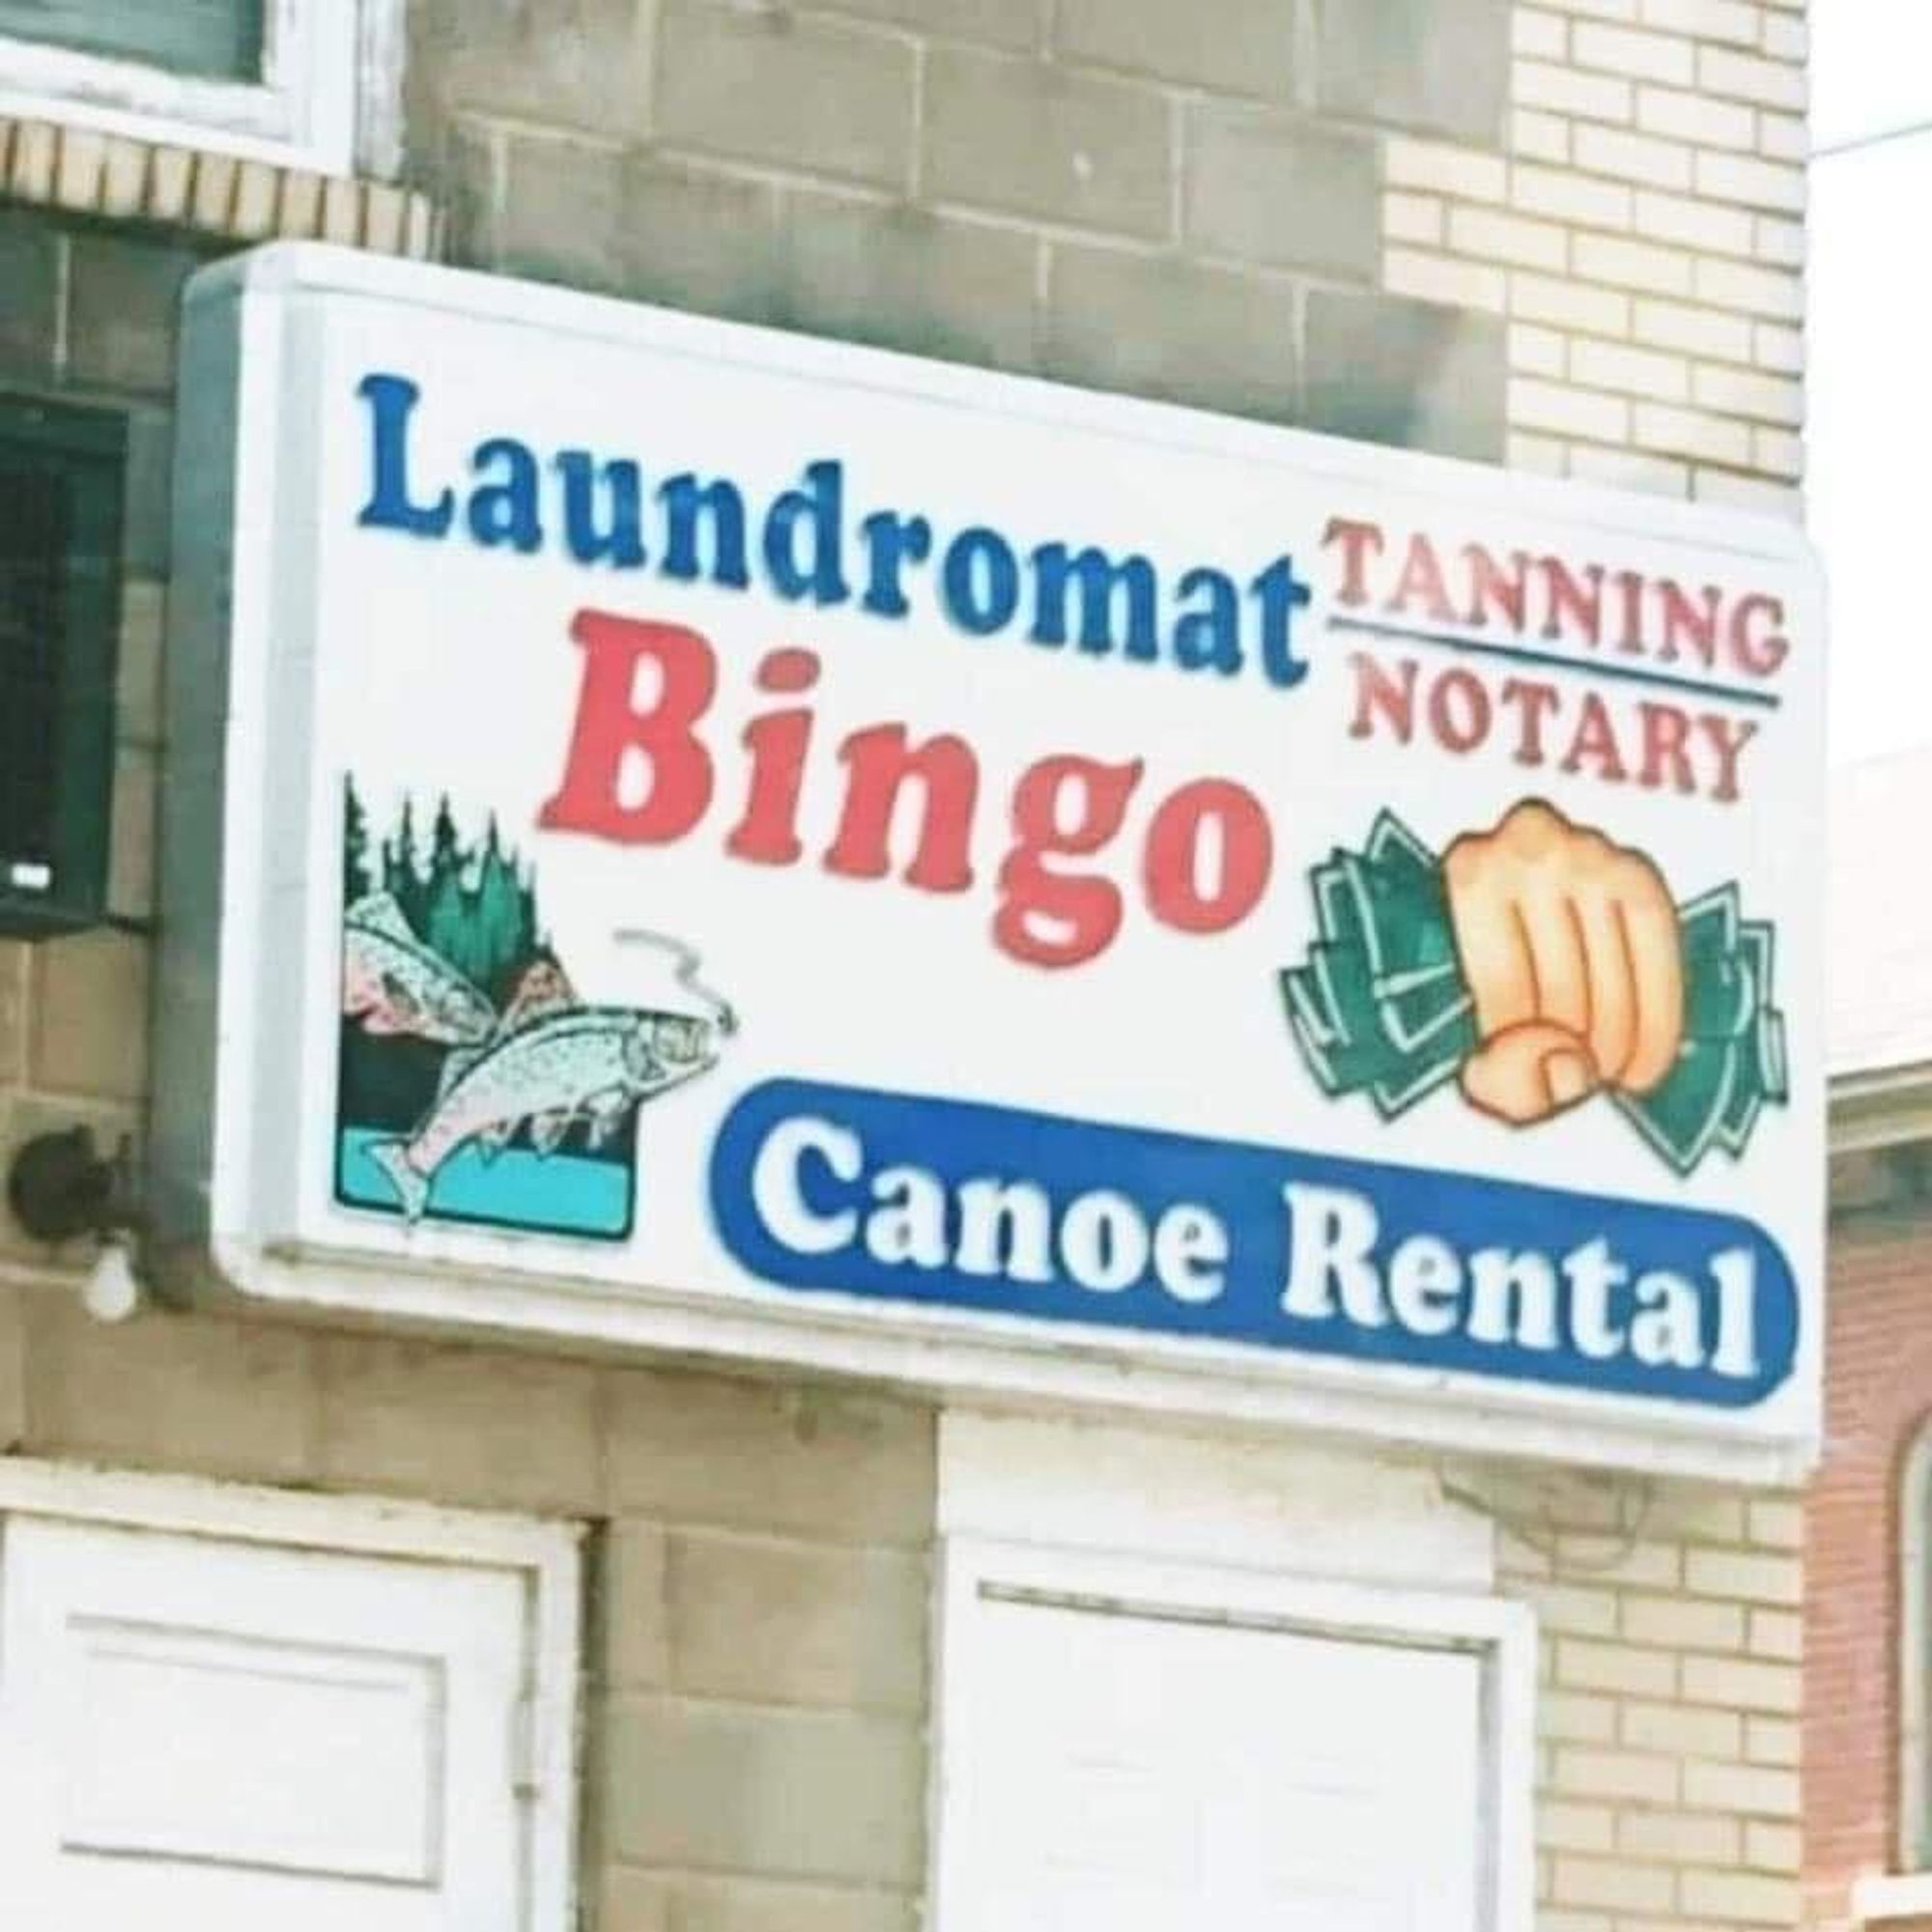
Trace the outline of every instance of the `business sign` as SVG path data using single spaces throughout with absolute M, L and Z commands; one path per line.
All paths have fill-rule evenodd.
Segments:
M 1784 528 L 440 270 L 278 247 L 207 272 L 191 290 L 185 354 L 160 1134 L 195 1236 L 243 1292 L 970 1386 L 1254 1415 L 1690 1467 L 1797 1466 L 1815 1427 L 1823 1164 L 1818 986 L 1822 654 L 1813 566 Z

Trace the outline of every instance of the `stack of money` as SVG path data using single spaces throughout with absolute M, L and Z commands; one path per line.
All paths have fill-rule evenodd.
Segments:
M 1323 1090 L 1332 1096 L 1367 1093 L 1383 1118 L 1399 1115 L 1452 1079 L 1479 1044 L 1473 1003 L 1463 978 L 1437 859 L 1398 818 L 1383 811 L 1361 853 L 1338 849 L 1312 876 L 1320 935 L 1303 964 L 1281 975 L 1289 1017 L 1300 1049 Z M 1764 1105 L 1786 1100 L 1788 1084 L 1782 1016 L 1773 1005 L 1774 933 L 1767 923 L 1743 920 L 1734 884 L 1679 907 L 1686 1005 L 1684 1039 L 1671 1073 L 1646 1095 L 1613 1091 L 1610 1097 L 1657 1152 L 1679 1174 L 1690 1174 L 1715 1146 L 1741 1154 Z

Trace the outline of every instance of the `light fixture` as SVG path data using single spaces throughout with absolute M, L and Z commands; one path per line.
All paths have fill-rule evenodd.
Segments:
M 39 1135 L 17 1150 L 7 1176 L 7 1199 L 14 1220 L 35 1239 L 56 1246 L 88 1236 L 98 1243 L 98 1252 L 82 1290 L 83 1304 L 99 1321 L 125 1321 L 139 1309 L 146 1296 L 134 1264 L 134 1241 L 142 1225 L 131 1140 L 124 1136 L 111 1156 L 101 1156 L 89 1127 L 78 1126 Z

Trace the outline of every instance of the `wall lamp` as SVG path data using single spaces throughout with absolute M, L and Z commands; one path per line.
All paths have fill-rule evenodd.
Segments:
M 134 1265 L 134 1244 L 144 1225 L 131 1138 L 124 1136 L 111 1155 L 102 1156 L 88 1126 L 46 1132 L 24 1143 L 15 1153 L 7 1175 L 7 1202 L 15 1221 L 35 1239 L 56 1246 L 88 1236 L 98 1243 L 98 1255 L 81 1291 L 84 1307 L 98 1320 L 117 1323 L 138 1311 L 146 1296 Z

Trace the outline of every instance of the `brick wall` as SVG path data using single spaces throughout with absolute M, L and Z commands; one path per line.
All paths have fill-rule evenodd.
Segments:
M 1860 1874 L 1896 1870 L 1899 1829 L 1901 1485 L 1907 1456 L 1932 1415 L 1932 1233 L 1923 1182 L 1914 1164 L 1862 1157 L 1834 1190 L 1841 1201 L 1860 1200 L 1862 1206 L 1842 1208 L 1834 1229 L 1831 1269 L 1826 1458 L 1810 1493 L 1807 1556 L 1814 1586 L 1806 1606 L 1805 1767 L 1807 1779 L 1805 1862 L 1808 1922 L 1824 1932 L 1849 1923 L 1848 1889 Z
M 1500 149 L 1396 140 L 1387 152 L 1387 287 L 1507 319 L 1509 462 L 1518 468 L 1795 515 L 1802 467 L 1805 53 L 1804 0 L 1548 0 L 1513 9 L 1508 142 Z
M 1803 14 L 1790 0 L 847 0 L 808 8 L 719 0 L 413 0 L 408 114 L 411 180 L 435 199 L 458 260 L 735 317 L 1642 487 L 1788 507 L 1798 458 L 1796 192 Z M 916 1406 L 196 1316 L 99 1331 L 74 1312 L 71 1270 L 51 1269 L 0 1213 L 0 1448 L 567 1514 L 600 1524 L 585 1869 L 605 1932 L 899 1932 L 914 1925 L 923 1855 L 926 1548 L 931 1512 L 931 1415 Z M 1506 1539 L 1506 1578 L 1544 1617 L 1539 1802 L 1541 1932 L 1693 1932 L 1797 1922 L 1798 1526 L 1791 1502 L 1663 1486 L 1636 1519 L 1592 1487 L 1472 1476 L 1521 1533 Z M 119 222 L 63 213 L 60 168 L 26 182 L 14 141 L 1 176 L 0 387 L 124 411 L 130 439 L 114 908 L 136 923 L 152 913 L 152 799 L 164 763 L 154 693 L 165 585 L 173 298 L 195 260 L 244 236 L 240 186 Z M 137 1128 L 146 1081 L 147 942 L 135 931 L 25 947 L 0 940 L 0 1162 L 32 1131 L 86 1119 L 107 1135 Z M 1868 1822 L 1872 1746 L 1844 1735 L 1840 1866 Z M 1874 1707 L 1866 1679 L 1830 1716 Z
M 1662 1932 L 1663 1927 L 1792 1926 L 1799 1920 L 1801 1511 L 1796 1499 L 1664 1485 L 1649 1496 L 1578 1493 L 1501 1542 L 1503 1588 L 1536 1606 L 1542 1634 L 1538 1813 L 1540 1932 Z

